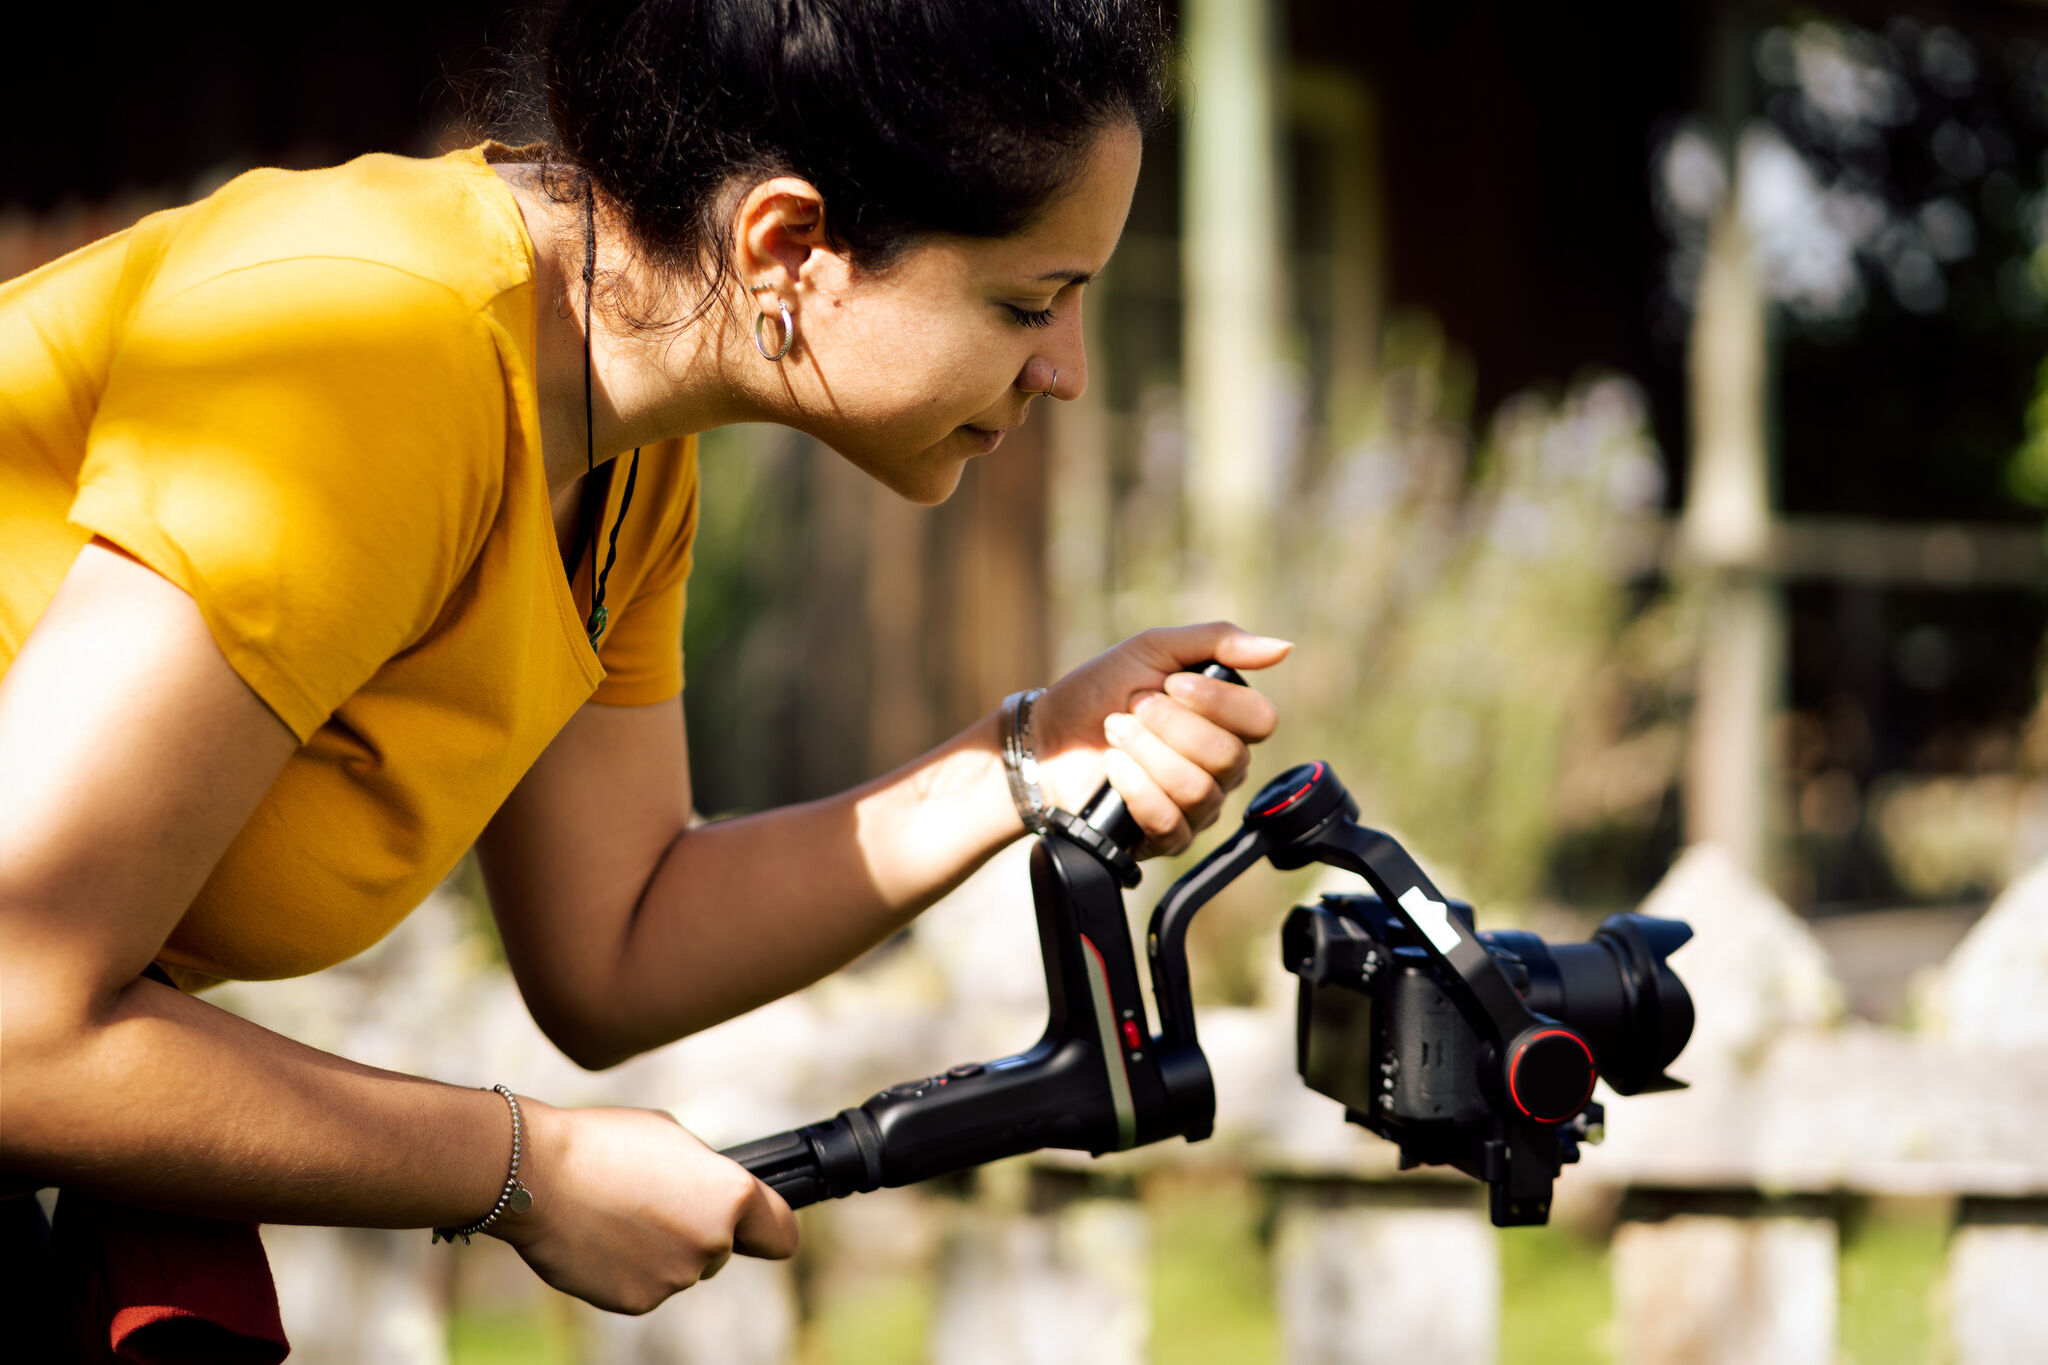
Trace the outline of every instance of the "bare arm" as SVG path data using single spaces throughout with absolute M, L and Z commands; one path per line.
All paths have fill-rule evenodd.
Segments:
M 468 1222 L 489 1208 L 505 1175 L 510 1122 L 498 1095 L 365 1068 L 296 1044 L 140 976 L 295 746 L 295 739 L 227 665 L 190 598 L 111 548 L 87 547 L 0 684 L 0 1131 L 0 1168 L 14 1185 L 64 1184 L 159 1208 L 268 1221 L 412 1227 Z M 625 1111 L 557 1111 L 533 1104 L 536 1211 L 507 1232 L 556 1283 L 613 1306 L 647 1306 L 691 1280 L 719 1254 L 688 1222 L 707 1206 L 728 1247 L 741 1217 L 758 1245 L 785 1252 L 794 1243 L 787 1212 L 729 1163 L 717 1160 L 661 1117 Z M 651 1201 L 637 1194 L 605 1204 L 592 1187 L 649 1181 L 643 1160 L 674 1182 Z M 548 1246 L 552 1225 L 579 1202 L 581 1246 Z M 706 1252 L 694 1261 L 646 1245 L 665 1221 L 672 1239 Z
M 598 1068 L 718 1022 L 819 979 L 900 928 L 1022 831 L 1002 774 L 993 715 L 899 770 L 840 796 L 691 829 L 687 748 L 680 702 L 628 708 L 588 704 L 564 729 L 503 807 L 478 846 L 511 964 L 538 1023 L 578 1063 Z M 1107 771 L 1156 846 L 1176 850 L 1217 813 L 1226 790 L 1242 780 L 1248 759 L 1245 743 L 1271 733 L 1272 705 L 1254 692 L 1172 672 L 1215 653 L 1245 669 L 1277 663 L 1286 647 L 1219 625 L 1147 632 L 1074 671 L 1041 702 L 1041 745 L 1051 799 L 1076 809 Z M 1104 719 L 1122 712 L 1136 723 L 1106 746 Z

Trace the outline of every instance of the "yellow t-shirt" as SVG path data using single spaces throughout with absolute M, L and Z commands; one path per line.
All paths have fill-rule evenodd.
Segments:
M 10 664 L 84 542 L 99 535 L 186 590 L 233 668 L 302 742 L 170 936 L 159 958 L 189 988 L 213 978 L 264 979 L 307 973 L 349 957 L 382 937 L 449 871 L 547 743 L 586 700 L 639 705 L 675 697 L 682 688 L 680 634 L 697 496 L 695 439 L 646 448 L 605 595 L 611 622 L 596 654 L 586 640 L 588 558 L 569 582 L 557 545 L 540 451 L 535 365 L 537 300 L 531 245 L 515 201 L 478 148 L 424 161 L 375 154 L 326 171 L 251 171 L 199 203 L 166 212 L 0 287 L 0 673 Z M 600 523 L 608 535 L 627 481 L 622 460 Z

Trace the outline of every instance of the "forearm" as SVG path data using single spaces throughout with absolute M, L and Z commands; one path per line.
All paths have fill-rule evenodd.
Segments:
M 832 798 L 697 827 L 671 841 L 620 936 L 606 1001 L 603 1052 L 622 1057 L 714 1024 L 818 980 L 896 932 L 1022 831 L 1003 778 L 992 715 L 940 748 L 873 782 Z
M 1004 777 L 993 714 L 929 755 L 841 797 L 690 829 L 687 751 L 679 708 L 588 707 L 557 738 L 504 805 L 478 845 L 508 958 L 535 1019 L 568 1056 L 588 1067 L 607 1066 L 740 1013 L 815 981 L 890 935 L 1023 831 Z M 1177 852 L 1219 811 L 1225 791 L 1242 780 L 1253 742 L 1273 729 L 1272 705 L 1254 691 L 1180 671 L 1203 658 L 1254 669 L 1279 661 L 1288 646 L 1217 624 L 1146 632 L 1071 671 L 1042 696 L 1032 720 L 1041 783 L 1050 802 L 1077 810 L 1108 775 L 1153 852 Z
M 10 1184 L 61 1185 L 157 1209 L 267 1222 L 388 1227 L 448 1226 L 472 1221 L 490 1208 L 505 1177 L 511 1135 L 507 1106 L 498 1095 L 371 1069 L 313 1050 L 156 982 L 136 981 L 91 1018 L 76 1014 L 17 970 L 0 987 L 0 1161 Z

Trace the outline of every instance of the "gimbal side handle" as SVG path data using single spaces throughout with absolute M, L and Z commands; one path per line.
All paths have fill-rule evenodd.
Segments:
M 1025 1053 L 892 1086 L 832 1119 L 735 1147 L 726 1152 L 797 1207 L 822 1199 L 907 1184 L 1047 1146 L 1099 1152 L 1125 1149 L 1180 1132 L 1191 1140 L 1208 1135 L 1214 1092 L 1198 1048 L 1169 1070 L 1149 1034 L 1120 888 L 1137 884 L 1133 854 L 1144 836 L 1112 788 L 1104 782 L 1078 816 L 1055 810 L 1048 835 L 1031 850 L 1031 870 L 1048 999 L 1048 1023 L 1039 1041 Z M 1220 664 L 1208 663 L 1194 671 L 1241 685 L 1244 679 Z

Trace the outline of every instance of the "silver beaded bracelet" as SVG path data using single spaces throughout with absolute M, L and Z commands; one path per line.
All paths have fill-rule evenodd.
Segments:
M 510 1166 L 502 1191 L 492 1209 L 481 1219 L 467 1226 L 456 1228 L 437 1228 L 433 1230 L 432 1243 L 447 1241 L 452 1245 L 458 1237 L 467 1245 L 474 1234 L 488 1230 L 507 1212 L 520 1213 L 528 1210 L 532 1203 L 532 1195 L 518 1179 L 523 1137 L 522 1117 L 516 1095 L 502 1083 L 489 1087 L 505 1099 L 510 1109 L 513 1127 Z
M 1033 707 L 1046 689 L 1035 688 L 1011 694 L 1003 703 L 999 725 L 1002 760 L 1013 801 L 1026 830 L 1033 835 L 1042 835 L 1048 827 L 1049 809 L 1039 782 L 1038 762 L 1034 753 L 1031 723 Z

